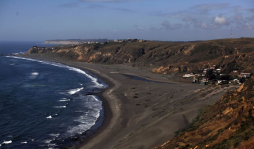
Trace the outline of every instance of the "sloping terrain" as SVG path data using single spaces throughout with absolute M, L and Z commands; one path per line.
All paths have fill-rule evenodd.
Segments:
M 193 148 L 197 149 L 204 148 L 212 148 L 210 149 L 219 148 L 230 148 L 249 149 L 254 148 L 254 84 L 254 77 L 245 82 L 238 90 L 226 93 L 221 100 L 212 106 L 205 109 L 199 118 L 198 121 L 186 130 L 171 140 L 160 146 L 153 148 L 156 149 L 187 148 Z
M 233 70 L 237 69 L 247 72 L 253 72 L 252 68 L 254 65 L 254 38 L 241 38 L 237 39 L 224 39 L 195 42 L 152 42 L 151 41 L 145 42 L 124 42 L 120 43 L 116 42 L 112 42 L 103 44 L 87 44 L 59 46 L 51 48 L 44 48 L 32 47 L 26 54 L 45 53 L 53 54 L 57 56 L 64 57 L 69 59 L 95 63 L 117 64 L 126 63 L 130 63 L 134 66 L 139 67 L 143 67 L 153 69 L 152 72 L 159 73 L 169 74 L 173 72 L 191 72 L 200 71 L 212 65 L 216 65 L 222 69 L 225 73 L 229 73 Z

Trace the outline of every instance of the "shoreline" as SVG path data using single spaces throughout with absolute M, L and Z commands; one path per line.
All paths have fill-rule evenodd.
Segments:
M 92 131 L 92 133 L 88 135 L 89 136 L 84 138 L 86 139 L 80 138 L 78 138 L 78 145 L 75 145 L 67 148 L 79 148 L 91 141 L 93 139 L 106 129 L 109 125 L 113 115 L 108 100 L 103 94 L 108 91 L 115 87 L 116 85 L 107 78 L 104 75 L 104 77 L 100 74 L 95 71 L 97 70 L 92 70 L 88 68 L 86 69 L 63 63 L 60 62 L 60 63 L 61 64 L 65 64 L 63 65 L 74 67 L 88 72 L 94 76 L 98 79 L 102 80 L 106 85 L 109 85 L 106 88 L 102 89 L 99 93 L 95 94 L 95 95 L 99 97 L 99 98 L 102 102 L 103 110 L 103 118 L 104 118 L 102 123 L 97 129 L 87 130 L 82 133 L 86 133 L 88 131 Z M 36 59 L 38 60 L 42 60 L 59 63 L 59 62 L 55 61 L 42 59 Z M 14 55 L 20 57 L 31 58 L 24 55 Z M 91 129 L 93 127 L 92 125 Z M 99 118 L 98 119 L 99 121 Z
M 179 83 L 172 84 L 170 81 L 161 74 L 152 74 L 145 70 L 141 70 L 123 65 L 113 65 L 91 64 L 83 62 L 72 61 L 57 57 L 40 54 L 35 54 L 31 55 L 24 55 L 23 57 L 45 60 L 64 64 L 88 71 L 104 82 L 109 85 L 109 86 L 97 95 L 102 100 L 104 108 L 104 120 L 101 126 L 93 132 L 94 133 L 77 145 L 70 148 L 90 148 L 94 149 L 101 148 L 126 148 L 130 147 L 135 148 L 151 148 L 160 145 L 164 143 L 173 137 L 175 132 L 188 126 L 195 117 L 199 114 L 199 110 L 204 107 L 212 104 L 219 100 L 222 96 L 229 88 L 224 89 L 216 87 L 212 88 L 205 86 L 193 84 Z M 127 74 L 148 79 L 151 81 L 135 80 L 123 74 Z M 165 82 L 163 83 L 156 83 L 156 81 Z

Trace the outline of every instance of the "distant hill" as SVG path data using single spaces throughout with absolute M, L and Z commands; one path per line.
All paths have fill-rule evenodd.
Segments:
M 103 44 L 100 43 L 96 44 L 84 44 L 64 46 L 57 46 L 53 48 L 31 48 L 26 54 L 43 53 L 52 54 L 60 57 L 64 57 L 69 59 L 88 62 L 96 63 L 117 64 L 128 63 L 136 67 L 142 67 L 151 69 L 155 73 L 172 74 L 170 73 L 177 72 L 182 73 L 200 71 L 210 66 L 215 65 L 219 68 L 221 68 L 224 73 L 229 73 L 235 70 L 254 73 L 254 38 L 241 38 L 237 39 L 223 39 L 206 41 L 181 43 L 177 42 L 154 42 L 150 41 L 144 42 L 111 42 Z M 84 40 L 81 42 L 88 41 L 89 40 Z
M 43 43 L 48 44 L 81 44 L 87 42 L 104 42 L 108 40 L 109 39 L 68 39 L 60 40 L 62 39 L 59 39 L 55 40 L 47 40 Z

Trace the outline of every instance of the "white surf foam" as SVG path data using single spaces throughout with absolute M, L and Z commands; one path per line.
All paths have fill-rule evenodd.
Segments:
M 99 83 L 97 78 L 93 77 L 92 76 L 88 74 L 84 71 L 78 68 L 73 67 L 64 65 L 59 63 L 45 61 L 39 60 L 28 58 L 13 56 L 5 56 L 8 57 L 19 59 L 34 61 L 39 62 L 45 64 L 47 64 L 59 67 L 66 68 L 73 71 L 83 74 L 89 78 L 91 79 L 91 80 L 95 85 L 95 87 L 97 87 L 101 88 L 106 87 L 104 85 Z
M 62 98 L 58 101 L 62 102 L 66 102 L 71 100 L 66 98 Z
M 88 95 L 90 96 L 96 101 L 100 101 L 93 95 Z
M 31 79 L 36 79 L 39 74 L 38 72 L 32 72 L 30 78 Z
M 66 106 L 54 106 L 54 108 L 66 108 Z
M 73 126 L 67 130 L 67 133 L 71 136 L 76 134 L 80 134 L 89 129 L 96 124 L 96 122 L 100 116 L 101 110 L 103 109 L 102 105 L 102 101 L 98 100 L 98 98 L 97 97 L 93 95 L 85 96 L 81 95 L 81 96 L 77 98 L 79 98 L 82 100 L 85 107 L 88 108 L 88 111 L 74 111 L 77 112 L 83 112 L 83 115 L 82 115 L 78 117 L 73 121 L 75 121 L 79 123 L 78 125 L 73 127 Z M 75 97 L 74 98 L 75 100 Z
M 51 119 L 52 118 L 51 114 L 50 116 L 46 117 L 47 119 Z
M 55 137 L 59 137 L 60 134 L 48 134 L 51 136 Z
M 73 89 L 68 90 L 68 93 L 72 95 L 84 89 L 83 88 L 83 87 L 79 88 Z
M 27 142 L 21 142 L 21 144 L 27 144 Z
M 53 140 L 44 140 L 43 142 L 48 144 L 49 143 Z
M 16 55 L 20 54 L 24 54 L 26 52 L 19 52 L 15 53 L 11 53 Z
M 38 72 L 34 72 L 30 74 L 34 76 L 36 76 L 40 74 Z
M 12 143 L 12 140 L 8 141 L 5 141 L 1 144 L 8 144 Z

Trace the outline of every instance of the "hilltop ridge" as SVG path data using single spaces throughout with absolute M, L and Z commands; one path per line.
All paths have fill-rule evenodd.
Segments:
M 237 39 L 223 39 L 206 41 L 192 42 L 154 42 L 150 41 L 144 42 L 110 42 L 90 44 L 86 43 L 75 45 L 57 46 L 49 48 L 32 47 L 26 54 L 45 53 L 69 59 L 93 63 L 118 64 L 126 63 L 136 67 L 142 67 L 150 69 L 152 72 L 157 73 L 170 74 L 176 72 L 182 73 L 200 71 L 212 65 L 216 65 L 221 68 L 223 72 L 228 73 L 232 72 L 234 70 L 239 70 L 253 73 L 253 69 L 251 69 L 254 65 L 254 38 L 241 38 Z

